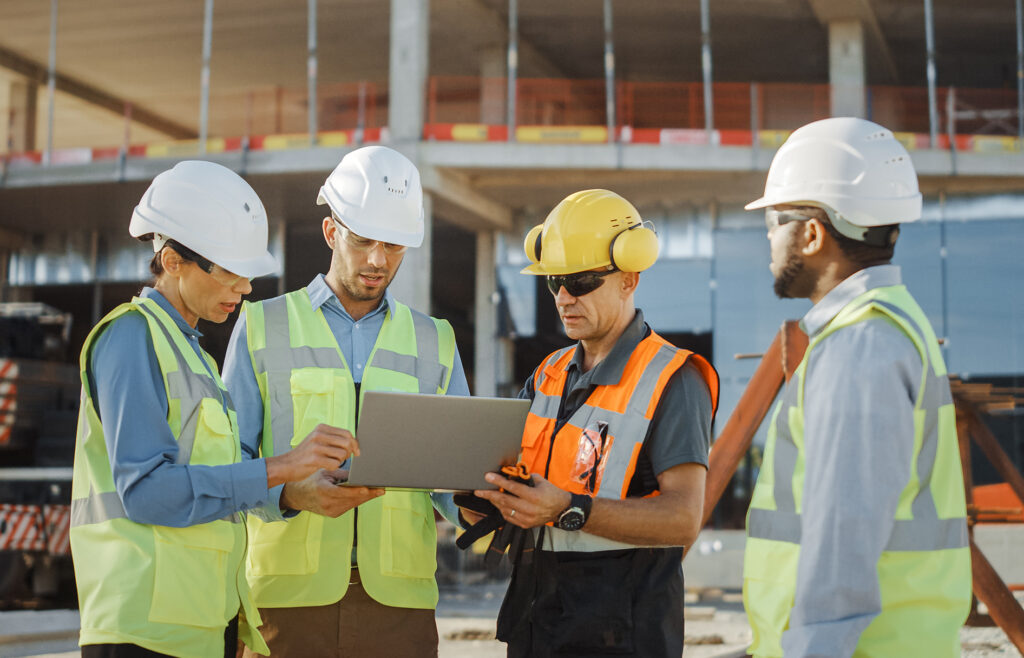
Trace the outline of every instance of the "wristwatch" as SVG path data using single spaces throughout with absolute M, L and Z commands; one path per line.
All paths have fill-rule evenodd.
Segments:
M 556 528 L 567 531 L 577 531 L 583 528 L 586 522 L 590 512 L 592 503 L 592 498 L 586 495 L 573 493 L 571 499 L 569 506 L 561 512 L 555 524 Z

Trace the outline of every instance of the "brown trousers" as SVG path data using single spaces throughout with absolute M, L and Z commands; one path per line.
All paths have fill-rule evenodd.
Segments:
M 289 608 L 260 608 L 263 624 L 260 629 L 274 657 L 291 658 L 438 658 L 438 634 L 433 610 L 389 607 L 378 603 L 367 594 L 359 581 L 357 569 L 353 569 L 351 583 L 343 599 L 331 605 Z M 260 658 L 246 647 L 243 656 L 247 658 Z

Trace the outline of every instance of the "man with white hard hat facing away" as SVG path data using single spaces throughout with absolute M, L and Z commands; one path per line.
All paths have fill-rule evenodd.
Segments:
M 746 209 L 765 209 L 775 293 L 780 297 L 810 299 L 814 305 L 801 322 L 810 344 L 771 419 L 763 462 L 748 514 L 744 575 L 744 601 L 753 632 L 750 654 L 757 656 L 959 656 L 959 630 L 967 616 L 971 598 L 971 567 L 967 535 L 965 499 L 952 400 L 944 362 L 929 320 L 901 281 L 900 269 L 890 263 L 901 224 L 920 220 L 922 205 L 916 174 L 908 153 L 888 129 L 860 118 L 831 118 L 795 130 L 772 161 L 763 197 L 747 205 Z
M 383 390 L 468 396 L 469 391 L 450 324 L 413 310 L 394 299 L 388 290 L 408 248 L 420 247 L 425 232 L 420 175 L 411 161 L 389 147 L 369 146 L 348 153 L 323 184 L 316 202 L 330 212 L 322 221 L 323 237 L 332 254 L 329 272 L 313 279 L 306 287 L 276 298 L 246 305 L 232 335 L 225 364 L 225 380 L 238 407 L 242 441 L 259 447 L 261 455 L 284 454 L 312 426 L 323 423 L 355 432 L 361 391 Z M 279 488 L 274 502 L 249 519 L 248 579 L 266 625 L 261 628 L 274 656 L 436 656 L 438 643 L 434 613 L 438 598 L 436 579 L 436 532 L 431 497 L 424 493 L 336 487 L 337 474 L 322 470 L 304 481 Z M 438 495 L 433 501 L 453 518 L 450 495 Z M 285 515 L 286 523 L 266 523 Z

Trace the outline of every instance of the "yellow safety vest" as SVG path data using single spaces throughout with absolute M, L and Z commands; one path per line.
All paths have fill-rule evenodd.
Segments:
M 225 414 L 221 401 L 227 393 L 212 358 L 205 354 L 212 376 L 169 315 L 153 300 L 137 297 L 113 310 L 94 328 L 86 340 L 80 359 L 82 390 L 72 486 L 72 516 L 70 538 L 81 612 L 80 644 L 128 643 L 173 656 L 224 656 L 224 627 L 239 614 L 239 636 L 256 652 L 270 654 L 257 629 L 261 621 L 242 569 L 246 544 L 243 516 L 239 512 L 228 518 L 183 528 L 141 524 L 129 520 L 114 484 L 102 426 L 89 385 L 87 370 L 92 345 L 105 326 L 127 312 L 140 312 L 147 322 L 168 397 L 168 423 L 178 443 L 177 463 L 214 466 L 239 462 L 242 458 L 234 409 Z
M 431 609 L 437 606 L 438 592 L 434 576 L 436 568 L 436 532 L 432 503 L 427 493 L 392 491 L 334 519 L 304 511 L 284 523 L 265 523 L 250 514 L 247 575 L 258 604 L 262 607 L 300 607 L 333 604 L 346 594 L 350 576 L 354 518 L 358 518 L 357 558 L 361 581 L 368 594 L 382 604 L 397 607 Z M 320 422 L 355 432 L 356 406 L 354 378 L 320 308 L 314 310 L 305 288 L 274 299 L 245 305 L 248 348 L 265 409 L 261 449 L 262 456 L 281 455 L 302 441 Z M 420 314 L 396 302 L 389 309 L 362 376 L 360 391 L 391 391 L 442 394 L 448 389 L 455 353 L 454 333 L 449 323 Z
M 754 637 L 749 652 L 756 656 L 782 656 L 781 635 L 788 627 L 794 596 L 801 537 L 801 518 L 805 470 L 803 426 L 805 377 L 809 357 L 820 342 L 836 331 L 862 321 L 883 318 L 897 325 L 913 343 L 923 362 L 920 386 L 914 409 L 914 451 L 908 483 L 901 493 L 893 530 L 876 567 L 881 594 L 881 611 L 861 634 L 854 657 L 926 656 L 936 658 L 960 655 L 959 630 L 967 617 L 971 598 L 971 568 L 967 534 L 965 500 L 953 404 L 943 359 L 928 319 L 903 285 L 868 290 L 844 307 L 820 333 L 815 335 L 774 413 L 769 429 L 762 466 L 748 512 L 744 575 L 744 600 Z

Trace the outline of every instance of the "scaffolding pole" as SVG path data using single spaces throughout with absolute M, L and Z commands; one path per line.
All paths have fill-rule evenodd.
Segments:
M 938 136 L 938 117 L 936 91 L 936 72 L 934 38 L 934 26 L 932 4 L 932 0 L 924 0 L 926 37 L 928 98 L 929 109 L 930 148 L 937 148 Z
M 508 41 L 507 64 L 507 141 L 515 141 L 517 94 L 518 55 L 518 0 L 509 0 L 508 11 L 509 37 Z
M 1016 0 L 1016 26 L 1017 48 L 1017 73 L 1018 129 L 1018 147 L 1024 151 L 1024 11 L 1022 11 L 1022 0 Z
M 210 71 L 210 60 L 212 45 L 212 31 L 213 9 L 214 0 L 205 0 L 202 51 L 201 90 L 200 111 L 199 154 L 205 154 L 207 147 L 208 116 Z
M 58 0 L 51 0 L 51 11 L 50 34 L 48 61 L 48 103 L 47 136 L 46 148 L 43 154 L 43 165 L 49 165 L 52 157 L 55 114 L 56 68 L 56 51 L 58 8 Z
M 707 133 L 708 143 L 712 143 L 712 136 L 714 128 L 713 115 L 712 57 L 711 52 L 711 42 L 709 0 L 701 0 L 700 4 L 701 16 L 701 38 L 702 42 L 701 49 L 705 123 L 705 129 Z
M 307 67 L 308 89 L 308 127 L 310 146 L 315 146 L 317 142 L 318 125 L 317 110 L 317 83 L 318 67 L 317 44 L 317 0 L 308 0 L 308 56 Z
M 605 98 L 606 102 L 607 134 L 607 141 L 612 144 L 616 139 L 615 133 L 616 121 L 615 104 L 616 100 L 615 89 L 615 63 L 613 37 L 613 28 L 612 5 L 611 0 L 604 0 L 604 61 L 606 88 Z

